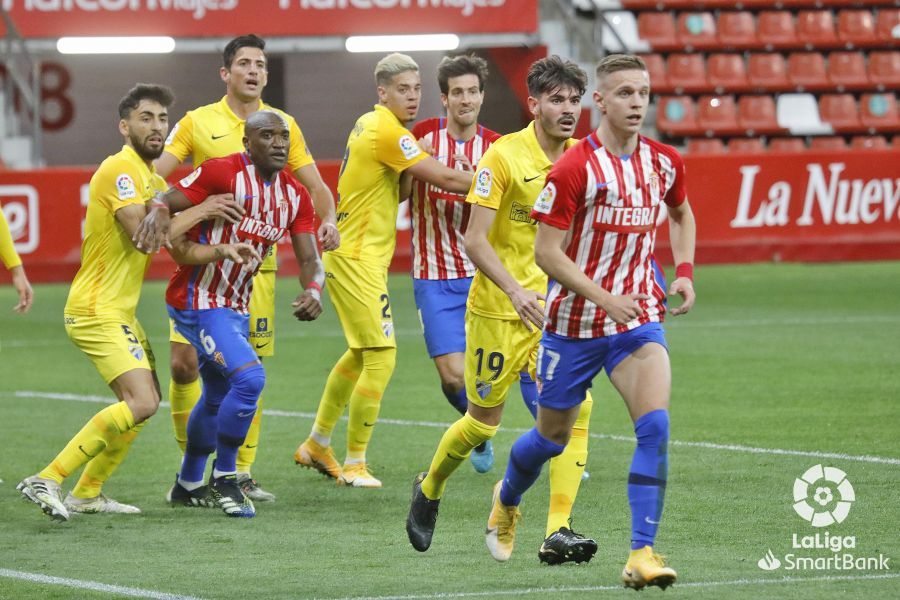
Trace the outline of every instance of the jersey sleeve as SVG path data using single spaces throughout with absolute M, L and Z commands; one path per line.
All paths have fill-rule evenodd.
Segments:
M 15 249 L 14 244 L 8 224 L 4 214 L 0 209 L 0 259 L 8 270 L 23 264 Z
M 555 164 L 548 175 L 545 186 L 534 204 L 531 217 L 536 220 L 560 229 L 568 230 L 580 202 L 585 197 L 587 178 L 585 165 L 580 152 L 574 150 L 564 155 L 562 159 Z
M 409 130 L 397 125 L 389 127 L 385 127 L 377 133 L 375 148 L 375 155 L 377 160 L 397 172 L 401 172 L 429 157 L 419 147 L 413 134 Z
M 474 179 L 466 198 L 466 202 L 483 206 L 496 210 L 499 208 L 503 195 L 509 184 L 509 173 L 507 165 L 500 152 L 492 145 L 482 157 L 477 166 Z
M 674 182 L 667 192 L 664 198 L 665 203 L 670 206 L 679 206 L 686 200 L 685 167 L 683 159 L 679 153 L 673 150 L 668 156 L 672 162 L 674 170 Z
M 219 159 L 211 159 L 206 161 L 185 177 L 175 183 L 173 187 L 181 191 L 192 204 L 196 205 L 202 202 L 210 195 L 231 192 L 232 182 L 234 175 L 233 169 L 229 168 L 229 157 Z
M 96 199 L 105 209 L 114 214 L 120 209 L 130 205 L 144 204 L 147 199 L 143 194 L 143 178 L 139 171 L 137 166 L 126 160 L 119 159 L 105 162 L 98 174 L 100 179 L 96 188 Z
M 315 212 L 310 195 L 304 187 L 297 185 L 296 188 L 300 196 L 300 201 L 298 211 L 289 228 L 290 234 L 293 235 L 308 233 L 315 234 L 315 225 L 314 220 Z
M 187 157 L 192 155 L 193 149 L 193 121 L 191 112 L 188 112 L 181 120 L 176 123 L 166 140 L 164 151 L 170 153 L 178 159 L 179 163 L 184 161 Z
M 287 164 L 289 169 L 293 172 L 303 167 L 314 163 L 314 159 L 308 147 L 307 143 L 301 130 L 295 119 L 289 118 L 289 123 L 290 145 Z

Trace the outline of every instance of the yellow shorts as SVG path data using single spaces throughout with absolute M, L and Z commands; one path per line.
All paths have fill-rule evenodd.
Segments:
M 135 317 L 129 318 L 108 315 L 98 316 L 64 315 L 66 332 L 75 345 L 88 356 L 104 380 L 108 384 L 124 373 L 134 369 L 155 370 L 155 357 L 142 327 Z
M 349 348 L 371 348 L 396 347 L 396 342 L 389 296 L 387 290 L 387 269 L 375 264 L 326 253 L 323 258 L 326 274 L 326 289 L 341 323 Z
M 249 325 L 249 340 L 258 357 L 273 356 L 275 343 L 275 293 L 276 271 L 260 271 L 254 278 L 249 308 L 250 312 Z M 174 329 L 174 323 L 170 317 L 169 322 L 170 333 L 168 341 L 190 345 L 190 342 Z
M 466 319 L 465 383 L 468 401 L 485 408 L 493 408 L 504 403 L 510 387 L 519 380 L 520 372 L 527 371 L 534 379 L 537 353 L 542 331 L 535 328 L 530 333 L 520 320 L 503 320 L 486 317 L 467 311 Z

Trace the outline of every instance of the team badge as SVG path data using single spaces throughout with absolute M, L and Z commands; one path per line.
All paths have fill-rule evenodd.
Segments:
M 385 320 L 386 321 L 382 321 L 382 329 L 385 336 L 388 339 L 392 337 L 394 329 L 393 322 Z
M 129 174 L 122 174 L 117 177 L 116 182 L 117 195 L 120 200 L 125 200 L 134 199 L 137 195 L 135 182 Z
M 649 177 L 649 187 L 652 195 L 660 195 L 660 177 L 657 172 L 653 172 Z
M 186 188 L 191 186 L 191 185 L 200 175 L 202 170 L 202 166 L 196 169 L 191 173 L 179 181 L 179 185 Z
M 413 158 L 421 153 L 421 150 L 411 136 L 407 135 L 404 135 L 399 138 L 399 146 L 404 156 L 408 160 Z
M 533 208 L 534 211 L 542 214 L 548 214 L 551 212 L 556 196 L 557 191 L 554 182 L 549 182 L 541 192 L 536 201 Z
M 136 360 L 141 361 L 144 357 L 144 351 L 142 345 L 135 345 L 131 344 L 133 345 L 129 345 L 129 351 Z
M 215 351 L 213 357 L 214 361 L 224 367 L 227 367 L 227 365 L 223 355 L 221 351 Z
M 483 401 L 490 393 L 492 389 L 492 383 L 480 380 L 476 380 L 476 392 Z
M 475 186 L 475 194 L 484 198 L 488 198 L 490 194 L 492 186 L 492 170 L 486 167 L 479 170 L 476 177 Z

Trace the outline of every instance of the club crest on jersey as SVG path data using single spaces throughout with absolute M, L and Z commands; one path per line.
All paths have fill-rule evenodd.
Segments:
M 191 185 L 200 175 L 202 170 L 202 166 L 198 167 L 188 175 L 179 181 L 179 185 L 186 188 L 191 186 Z
M 136 360 L 141 361 L 144 356 L 144 351 L 141 345 L 137 345 L 131 344 L 133 345 L 129 345 L 129 351 Z
M 237 227 L 237 234 L 240 239 L 251 239 L 255 241 L 270 244 L 277 242 L 286 232 L 285 228 L 278 227 L 245 215 Z
M 656 195 L 660 194 L 660 176 L 656 171 L 650 174 L 648 181 L 648 185 L 650 190 L 652 194 Z
M 491 191 L 493 178 L 491 169 L 486 167 L 479 170 L 476 176 L 475 189 L 475 194 L 484 198 L 489 197 Z
M 476 380 L 476 392 L 483 401 L 490 393 L 492 389 L 492 383 L 480 380 Z
M 534 211 L 542 214 L 548 214 L 551 212 L 556 196 L 557 191 L 554 182 L 549 182 L 541 192 L 536 201 L 533 208 Z
M 407 160 L 414 158 L 421 153 L 421 150 L 411 136 L 407 135 L 404 135 L 399 138 L 399 146 L 404 156 Z
M 117 195 L 120 200 L 127 200 L 135 198 L 137 195 L 135 183 L 131 176 L 127 174 L 122 174 L 117 177 L 116 182 Z

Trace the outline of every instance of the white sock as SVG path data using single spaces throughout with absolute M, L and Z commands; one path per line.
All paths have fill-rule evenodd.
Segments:
M 310 438 L 320 445 L 326 448 L 330 446 L 330 436 L 323 436 L 315 432 L 311 432 Z
M 218 478 L 229 475 L 236 475 L 236 471 L 221 471 L 214 467 L 213 472 L 213 478 Z
M 353 458 L 347 457 L 344 462 L 344 464 L 349 465 L 365 463 L 366 461 L 365 457 L 359 458 Z
M 184 480 L 179 477 L 178 482 L 182 487 L 189 491 L 193 491 L 203 486 L 203 481 L 195 482 L 189 482 Z

